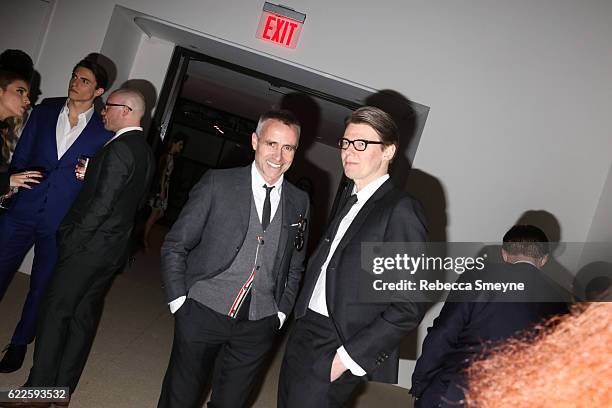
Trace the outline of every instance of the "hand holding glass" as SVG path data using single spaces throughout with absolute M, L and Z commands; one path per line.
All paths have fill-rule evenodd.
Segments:
M 75 175 L 77 179 L 77 180 L 82 181 L 84 180 L 88 164 L 90 157 L 85 155 L 80 155 L 75 168 Z

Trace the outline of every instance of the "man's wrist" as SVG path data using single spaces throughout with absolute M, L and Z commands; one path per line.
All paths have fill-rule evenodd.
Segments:
M 168 303 L 171 313 L 173 314 L 180 309 L 185 302 L 186 300 L 186 296 L 181 296 Z
M 336 350 L 340 359 L 344 365 L 349 370 L 350 370 L 353 375 L 358 376 L 363 376 L 367 374 L 349 355 L 343 345 Z
M 277 312 L 277 315 L 280 322 L 279 329 L 282 328 L 283 325 L 286 319 L 286 315 L 282 312 L 278 311 L 280 312 Z

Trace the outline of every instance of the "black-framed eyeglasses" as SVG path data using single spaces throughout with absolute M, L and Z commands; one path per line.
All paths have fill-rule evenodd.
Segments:
M 365 151 L 369 144 L 384 144 L 384 142 L 378 141 L 374 141 L 361 139 L 351 140 L 344 138 L 340 138 L 338 141 L 338 145 L 341 149 L 346 150 L 352 144 L 356 151 Z
M 307 219 L 302 217 L 301 214 L 300 216 L 297 223 L 292 225 L 297 227 L 297 233 L 294 240 L 294 246 L 298 252 L 299 251 L 302 250 L 305 241 L 304 234 L 305 231 L 307 226 Z
M 133 111 L 133 110 L 130 106 L 123 104 L 118 104 L 106 102 L 105 105 L 105 109 L 107 109 L 109 107 L 114 107 L 112 106 L 119 107 L 124 107 L 128 108 L 129 111 Z

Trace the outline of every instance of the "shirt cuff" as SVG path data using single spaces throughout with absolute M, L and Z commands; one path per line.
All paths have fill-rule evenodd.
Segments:
M 173 314 L 178 310 L 179 310 L 186 300 L 186 296 L 180 296 L 180 297 L 174 300 L 169 303 L 168 304 L 170 308 L 171 313 Z
M 343 345 L 336 350 L 343 364 L 350 370 L 353 375 L 358 376 L 363 376 L 367 374 L 348 354 Z
M 280 324 L 279 329 L 282 328 L 283 325 L 286 319 L 286 315 L 282 312 L 278 311 L 280 312 L 277 312 L 278 317 L 280 321 Z

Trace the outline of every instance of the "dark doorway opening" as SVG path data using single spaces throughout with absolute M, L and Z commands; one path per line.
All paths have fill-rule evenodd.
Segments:
M 344 117 L 362 104 L 265 73 L 232 63 L 181 47 L 176 46 L 157 107 L 149 139 L 159 157 L 164 157 L 177 135 L 185 139 L 182 154 L 176 155 L 169 185 L 167 208 L 162 222 L 169 226 L 175 221 L 188 198 L 189 191 L 208 169 L 225 168 L 247 165 L 254 159 L 250 138 L 256 127 L 258 116 L 270 108 L 284 108 L 293 111 L 303 124 L 299 153 L 286 177 L 312 194 L 315 220 L 310 224 L 314 227 L 313 238 L 317 237 L 327 217 L 328 210 L 337 182 L 332 181 L 330 177 L 302 154 L 316 142 L 321 143 L 335 149 L 335 139 L 341 136 Z M 160 168 L 158 182 L 154 184 L 153 189 L 159 189 L 159 180 L 164 170 Z

